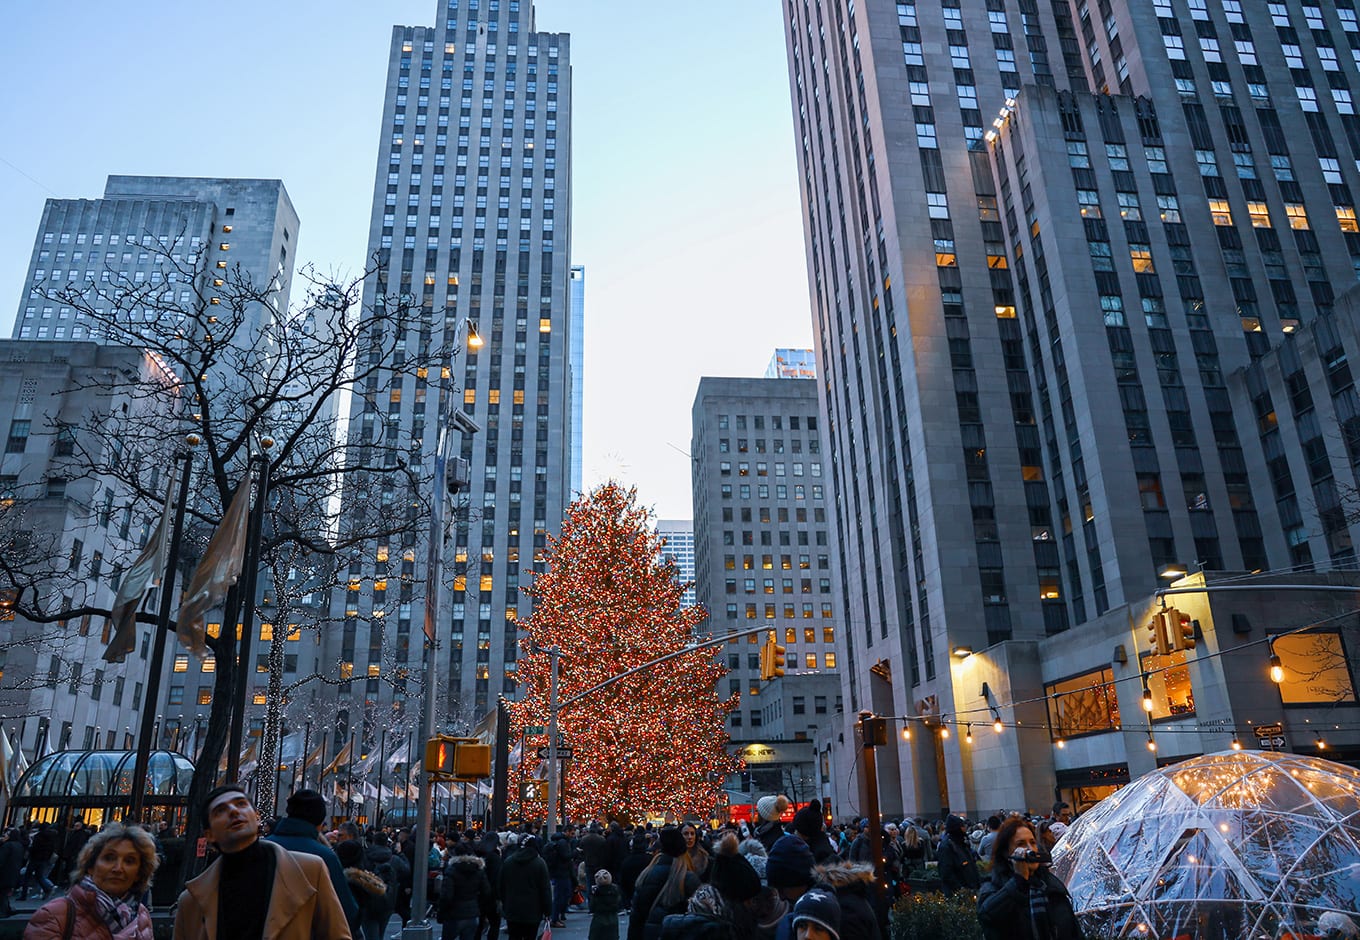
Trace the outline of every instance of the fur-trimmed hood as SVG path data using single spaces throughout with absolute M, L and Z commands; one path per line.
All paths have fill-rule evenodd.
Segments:
M 858 885 L 871 885 L 874 880 L 874 866 L 870 863 L 836 862 L 813 867 L 813 875 L 816 883 L 824 884 L 834 890 L 838 891 Z
M 382 878 L 371 872 L 357 868 L 345 868 L 344 873 L 347 880 L 351 886 L 361 889 L 374 896 L 385 896 L 387 892 L 387 886 Z
M 451 868 L 458 867 L 462 867 L 470 869 L 485 869 L 485 859 L 476 855 L 456 855 L 451 857 L 447 863 L 447 867 Z

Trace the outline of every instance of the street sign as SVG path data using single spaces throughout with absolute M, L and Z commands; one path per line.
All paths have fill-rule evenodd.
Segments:
M 1267 725 L 1258 725 L 1253 727 L 1253 731 L 1258 738 L 1271 738 L 1282 735 L 1283 731 L 1283 727 L 1281 723 L 1276 723 Z
M 571 748 L 558 746 L 557 751 L 558 760 L 569 760 L 573 759 L 573 753 Z M 547 746 L 540 746 L 537 752 L 540 759 L 545 760 L 549 758 L 551 749 Z
M 546 733 L 546 728 L 543 726 L 527 726 L 524 730 L 525 735 L 542 735 Z

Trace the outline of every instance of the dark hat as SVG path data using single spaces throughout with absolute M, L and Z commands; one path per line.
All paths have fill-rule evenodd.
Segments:
M 947 833 L 952 834 L 956 833 L 963 834 L 966 830 L 966 823 L 961 817 L 954 815 L 950 815 L 946 820 L 945 828 Z
M 686 854 L 687 848 L 683 835 L 680 829 L 669 825 L 661 830 L 659 846 L 661 852 L 669 856 L 677 858 Z
M 286 805 L 286 816 L 304 821 L 316 826 L 323 824 L 326 817 L 326 802 L 320 793 L 311 789 L 303 789 L 295 792 L 288 798 Z
M 1053 804 L 1052 813 L 1054 815 L 1059 815 L 1063 809 L 1070 809 L 1070 804 L 1064 801 L 1058 801 Z
M 795 933 L 800 922 L 807 921 L 817 924 L 827 930 L 835 940 L 839 940 L 842 916 L 840 905 L 834 893 L 822 888 L 813 888 L 802 895 L 794 906 L 792 924 Z
M 363 849 L 357 841 L 347 840 L 334 845 L 334 850 L 342 866 L 346 868 L 357 868 L 362 866 L 363 856 Z
M 819 800 L 814 800 L 794 814 L 793 827 L 796 832 L 810 839 L 823 831 L 823 823 L 821 805 Z
M 734 904 L 741 904 L 757 896 L 762 889 L 760 876 L 746 859 L 740 854 L 720 850 L 712 859 L 709 869 L 709 882 L 725 899 Z
M 804 841 L 795 835 L 784 835 L 777 840 L 769 851 L 766 866 L 766 880 L 769 886 L 776 889 L 780 888 L 810 886 L 813 882 L 812 872 L 815 862 L 812 851 Z
M 237 783 L 229 783 L 215 787 L 209 791 L 199 806 L 200 818 L 206 829 L 209 822 L 209 809 L 218 798 L 224 794 L 233 792 L 248 795 L 243 786 Z

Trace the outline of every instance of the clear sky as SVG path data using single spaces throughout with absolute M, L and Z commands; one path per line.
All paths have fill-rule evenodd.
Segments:
M 700 375 L 760 375 L 776 346 L 810 346 L 811 330 L 786 62 L 778 0 L 697 0 L 675 5 L 625 0 L 538 0 L 537 27 L 571 34 L 573 74 L 573 262 L 587 266 L 584 465 L 586 485 L 613 477 L 638 486 L 640 499 L 666 518 L 690 517 L 690 410 Z M 391 25 L 433 25 L 436 0 L 236 0 L 226 5 L 147 0 L 134 4 L 73 0 L 5 4 L 0 23 L 0 285 L 0 337 L 10 335 L 45 198 L 98 198 L 108 174 L 282 178 L 301 217 L 299 262 L 352 274 L 364 260 Z

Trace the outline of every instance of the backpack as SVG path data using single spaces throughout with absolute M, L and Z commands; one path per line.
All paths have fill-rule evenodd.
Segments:
M 372 871 L 386 884 L 386 900 L 389 910 L 395 907 L 400 894 L 401 880 L 394 866 L 391 861 L 379 863 Z

